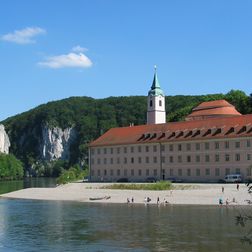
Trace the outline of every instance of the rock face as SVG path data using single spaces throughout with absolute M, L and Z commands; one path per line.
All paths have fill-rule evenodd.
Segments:
M 3 125 L 0 125 L 0 153 L 4 153 L 8 154 L 9 152 L 10 143 L 9 138 L 7 134 Z
M 42 130 L 42 142 L 41 151 L 42 159 L 49 161 L 60 159 L 64 160 L 68 160 L 70 156 L 70 147 L 76 138 L 76 130 L 73 128 L 67 128 L 63 130 L 62 129 L 58 127 L 50 128 L 48 126 L 44 126 Z

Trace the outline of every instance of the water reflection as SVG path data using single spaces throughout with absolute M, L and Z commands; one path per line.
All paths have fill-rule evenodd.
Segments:
M 235 226 L 235 216 L 237 213 L 235 208 L 225 208 L 202 206 L 174 206 L 164 207 L 136 205 L 106 205 L 65 202 L 57 202 L 22 200 L 0 200 L 0 214 L 2 217 L 0 220 L 0 243 L 5 251 L 43 251 L 47 250 L 52 251 L 127 251 L 130 249 L 134 251 L 251 251 L 251 246 L 242 244 L 239 240 L 243 233 L 241 228 Z

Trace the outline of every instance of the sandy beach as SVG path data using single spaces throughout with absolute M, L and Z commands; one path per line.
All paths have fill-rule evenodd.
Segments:
M 230 205 L 248 205 L 247 200 L 252 200 L 252 198 L 247 191 L 247 187 L 241 183 L 238 191 L 235 184 L 174 184 L 175 188 L 173 190 L 157 191 L 135 190 L 124 190 L 106 189 L 100 188 L 110 184 L 108 183 L 68 183 L 70 184 L 63 185 L 53 188 L 29 188 L 1 195 L 2 198 L 28 199 L 41 200 L 75 201 L 81 202 L 110 203 L 127 203 L 127 198 L 134 199 L 134 204 L 145 204 L 144 198 L 148 197 L 152 200 L 148 204 L 157 204 L 157 199 L 159 196 L 160 203 L 164 203 L 165 200 L 171 204 L 218 205 L 220 197 L 223 201 L 224 206 L 227 199 Z M 90 198 L 101 198 L 106 196 L 110 196 L 110 199 L 90 200 Z M 224 192 L 222 192 L 222 185 L 224 188 Z

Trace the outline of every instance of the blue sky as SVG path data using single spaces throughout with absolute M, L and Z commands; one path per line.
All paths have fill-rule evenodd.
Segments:
M 166 95 L 187 95 L 215 93 L 226 93 L 232 89 L 239 89 L 245 91 L 249 95 L 252 91 L 252 1 L 186 0 L 152 0 L 88 0 L 52 0 L 23 0 L 0 1 L 0 120 L 25 111 L 43 103 L 72 96 L 87 96 L 98 98 L 113 96 L 146 95 L 151 85 L 153 74 L 153 65 L 157 65 L 160 84 Z

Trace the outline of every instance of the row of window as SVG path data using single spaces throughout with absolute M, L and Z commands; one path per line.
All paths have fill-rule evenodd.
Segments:
M 123 177 L 132 176 L 152 176 L 157 177 L 158 173 L 157 169 L 154 169 L 150 171 L 149 169 L 145 169 L 145 175 L 143 170 L 141 169 L 136 169 L 138 170 L 133 169 L 129 170 L 125 169 L 124 170 L 116 169 L 117 170 L 112 169 L 108 170 L 106 169 L 102 170 L 102 172 L 99 168 L 96 172 L 92 169 L 91 174 L 93 176 L 98 176 L 98 177 L 102 176 L 106 177 L 107 176 L 125 176 Z M 163 168 L 162 173 L 162 175 L 169 176 L 189 176 L 187 177 L 194 176 L 214 176 L 223 176 L 223 174 L 221 174 L 221 170 L 220 168 L 210 169 L 211 168 L 202 169 L 196 168 L 198 169 L 175 169 L 177 170 L 170 168 L 172 169 L 167 170 L 167 174 Z M 231 171 L 231 169 L 229 168 L 225 168 L 225 175 L 233 173 L 240 174 L 240 168 L 236 168 L 236 169 Z M 246 176 L 251 176 L 252 172 L 250 167 L 249 169 L 248 167 Z
M 197 163 L 202 161 L 205 162 L 219 162 L 222 160 L 221 159 L 227 162 L 231 161 L 232 160 L 237 161 L 241 161 L 241 155 L 240 153 L 236 153 L 235 155 L 234 153 L 234 157 L 230 154 L 221 155 L 216 153 L 213 157 L 208 154 L 204 155 L 204 157 L 200 156 L 201 155 L 189 156 L 191 155 L 183 156 L 179 155 L 175 157 L 176 156 L 171 156 L 167 157 L 163 156 L 161 158 L 161 162 L 164 163 L 168 162 L 171 163 L 184 163 L 182 162 L 188 163 L 195 162 Z M 136 157 L 138 158 L 132 157 L 128 158 L 130 157 L 119 158 L 121 157 L 113 158 L 102 158 L 104 159 L 96 158 L 98 159 L 91 158 L 91 165 L 95 164 L 95 160 L 96 160 L 96 164 L 101 165 L 112 164 L 110 165 L 117 164 L 126 164 L 131 163 L 129 164 L 139 163 L 137 164 L 145 163 L 147 164 L 152 163 L 156 163 L 159 161 L 157 156 L 151 157 L 148 156 L 144 157 Z M 246 154 L 246 160 L 251 160 L 251 154 Z M 214 160 L 210 159 L 214 158 Z
M 221 142 L 206 142 L 204 143 L 193 143 L 195 144 L 189 143 L 184 144 L 186 145 L 180 144 L 170 144 L 166 146 L 167 145 L 161 145 L 161 152 L 165 151 L 165 147 L 166 149 L 168 147 L 169 152 L 176 151 L 191 151 L 194 145 L 194 147 L 196 151 L 203 149 L 205 150 L 209 150 L 211 146 L 209 145 L 214 144 L 213 148 L 217 150 L 218 149 L 220 149 Z M 133 153 L 136 151 L 140 153 L 143 151 L 148 152 L 150 151 L 150 147 L 151 147 L 153 152 L 157 152 L 157 145 L 147 146 L 149 145 L 143 146 L 139 145 L 139 146 L 120 147 L 112 148 L 114 147 L 108 148 L 97 148 L 95 154 L 95 148 L 91 149 L 91 153 L 92 155 L 97 154 L 102 154 L 102 150 L 104 155 L 105 154 L 114 154 L 114 151 L 118 154 L 122 153 L 120 152 L 127 153 Z M 224 143 L 224 147 L 225 149 L 229 149 L 231 145 L 232 143 L 237 150 L 241 147 L 241 142 L 239 141 L 232 142 L 226 141 L 222 143 Z M 251 147 L 251 140 L 247 140 L 246 142 L 246 146 L 247 148 Z

